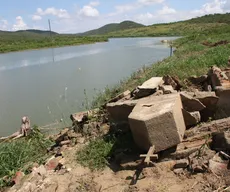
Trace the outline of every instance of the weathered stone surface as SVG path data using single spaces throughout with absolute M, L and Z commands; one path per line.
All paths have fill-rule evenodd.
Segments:
M 219 100 L 217 104 L 217 110 L 215 118 L 220 119 L 225 118 L 230 116 L 230 88 L 226 88 L 222 87 L 223 88 L 218 88 L 217 92 L 216 92 L 218 97 L 219 95 Z
M 71 114 L 70 119 L 74 122 L 79 122 L 79 123 L 84 121 L 88 119 L 88 113 L 86 112 L 78 112 L 80 113 Z
M 185 125 L 182 113 L 182 105 L 181 101 L 180 94 L 171 94 L 169 95 L 156 96 L 152 96 L 145 98 L 138 102 L 138 103 L 129 116 L 129 121 L 131 130 L 135 141 L 138 146 L 142 149 L 148 151 L 153 144 L 155 147 L 155 152 L 158 152 L 174 146 L 181 142 L 185 131 Z
M 184 92 L 182 92 L 180 93 L 183 106 L 184 109 L 189 112 L 200 111 L 206 108 L 204 104 L 203 104 L 197 99 L 193 98 L 189 95 Z
M 198 111 L 194 112 L 190 112 L 190 113 L 183 109 L 182 110 L 184 119 L 186 127 L 188 127 L 198 124 L 201 120 L 200 112 Z
M 116 102 L 122 99 L 123 100 L 127 100 L 131 98 L 131 92 L 128 90 L 124 92 L 111 99 L 108 103 L 111 103 Z
M 219 100 L 219 97 L 215 95 L 217 94 L 214 92 L 207 92 L 205 91 L 201 92 L 197 91 L 199 92 L 187 92 L 185 93 L 193 98 L 197 99 L 203 104 L 207 107 L 206 108 L 212 109 L 215 108 Z
M 138 101 L 139 100 L 130 100 L 126 101 L 113 103 L 110 103 L 106 105 L 107 110 L 109 114 L 109 117 L 114 121 L 128 121 L 128 117 L 130 113 L 131 113 L 133 109 L 136 105 Z
M 176 92 L 171 85 L 161 85 L 160 88 L 161 91 L 162 89 L 163 93 L 164 94 L 168 94 L 175 93 Z
M 230 150 L 230 133 L 228 132 L 215 132 L 217 133 L 213 133 L 212 136 L 212 148 L 217 151 L 226 151 Z
M 142 85 L 137 87 L 133 92 L 134 93 L 132 93 L 135 99 L 146 97 L 156 92 L 157 91 L 159 86 L 163 84 L 163 78 L 161 77 L 152 77 L 152 78 L 143 83 Z
M 219 155 L 218 152 L 213 158 L 209 160 L 209 169 L 214 173 L 217 175 L 221 176 L 226 174 L 226 172 L 229 172 L 228 167 L 228 159 L 227 161 L 222 159 Z

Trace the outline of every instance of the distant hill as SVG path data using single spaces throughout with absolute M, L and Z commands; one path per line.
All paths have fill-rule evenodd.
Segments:
M 28 32 L 33 33 L 46 35 L 50 35 L 50 31 L 42 30 L 33 29 L 29 29 L 27 30 L 21 30 L 14 32 L 17 33 Z M 58 33 L 51 31 L 51 34 L 54 35 L 58 34 Z
M 108 24 L 100 28 L 93 30 L 92 30 L 82 33 L 76 34 L 80 36 L 99 35 L 103 35 L 111 32 L 114 32 L 122 30 L 133 29 L 143 27 L 145 27 L 146 26 L 132 21 L 124 21 L 120 23 L 116 23 Z

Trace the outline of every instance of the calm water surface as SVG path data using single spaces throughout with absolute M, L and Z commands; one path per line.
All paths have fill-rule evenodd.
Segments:
M 4 136 L 10 134 L 19 129 L 21 116 L 28 115 L 32 123 L 41 126 L 64 120 L 61 126 L 71 123 L 68 120 L 71 113 L 83 110 L 82 103 L 85 99 L 84 92 L 85 88 L 87 96 L 91 100 L 97 91 L 117 83 L 122 79 L 128 76 L 134 71 L 145 65 L 149 65 L 166 57 L 169 56 L 169 47 L 160 43 L 161 39 L 176 39 L 174 38 L 161 38 L 133 38 L 111 39 L 106 43 L 100 43 L 89 45 L 75 46 L 51 49 L 47 49 L 10 53 L 0 55 L 0 126 L 0 136 Z

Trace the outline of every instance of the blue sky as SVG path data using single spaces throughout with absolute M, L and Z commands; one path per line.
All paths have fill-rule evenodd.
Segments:
M 31 28 L 36 29 L 41 29 L 43 30 L 48 29 L 48 19 L 51 19 L 52 30 L 62 33 L 75 33 L 97 28 L 112 22 L 120 22 L 126 20 L 131 20 L 148 25 L 150 24 L 183 20 L 208 14 L 230 12 L 230 0 L 115 0 L 117 1 L 109 0 L 94 0 L 90 1 L 86 0 L 16 0 L 1 1 L 0 14 L 0 30 L 7 30 L 12 31 Z

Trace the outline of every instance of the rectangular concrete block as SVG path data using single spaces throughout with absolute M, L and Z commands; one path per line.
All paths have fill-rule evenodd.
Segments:
M 139 101 L 129 116 L 129 122 L 135 143 L 142 149 L 146 151 L 153 145 L 155 146 L 155 153 L 169 148 L 175 146 L 181 142 L 183 138 L 185 130 L 185 123 L 183 118 L 182 109 L 182 104 L 180 94 L 174 94 L 165 95 L 157 96 L 150 96 Z
M 139 100 L 128 100 L 126 101 L 120 101 L 112 103 L 108 103 L 106 106 L 107 112 L 108 110 L 109 117 L 112 121 L 119 122 L 126 121 L 126 122 L 128 121 L 128 117 L 132 111 L 133 109 L 136 105 L 138 101 Z

